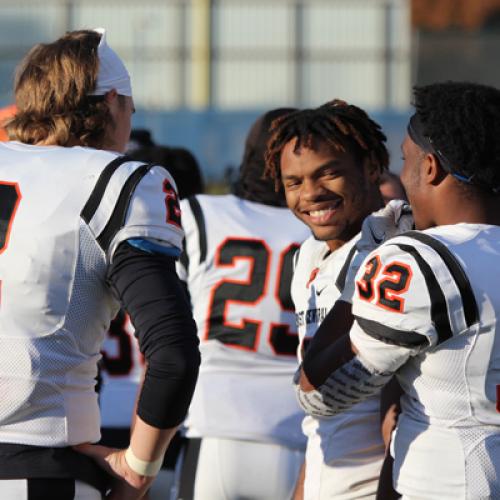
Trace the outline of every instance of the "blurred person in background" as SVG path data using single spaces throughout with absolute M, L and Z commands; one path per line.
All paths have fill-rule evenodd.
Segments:
M 152 138 L 152 134 L 150 130 L 141 128 L 132 128 L 129 139 L 127 143 L 126 150 L 126 154 L 131 154 L 140 149 L 146 149 L 152 147 L 156 145 Z
M 297 406 L 290 382 L 297 365 L 295 355 L 298 343 L 290 291 L 293 254 L 310 232 L 286 209 L 282 188 L 277 191 L 273 180 L 264 178 L 264 154 L 272 119 L 291 113 L 293 109 L 276 109 L 260 116 L 249 132 L 234 194 L 218 196 L 198 195 L 182 201 L 181 205 L 186 236 L 185 249 L 180 261 L 179 275 L 187 284 L 201 341 L 202 361 L 199 383 L 185 424 L 188 441 L 179 461 L 173 498 L 204 500 L 250 498 L 256 500 L 286 500 L 292 497 L 296 478 L 304 456 L 305 439 L 299 426 L 304 413 Z
M 340 304 L 338 316 L 340 325 L 350 325 L 353 320 L 350 303 L 353 290 L 346 280 L 348 272 L 352 274 L 366 253 L 365 240 L 360 239 L 360 232 L 364 218 L 384 205 L 378 186 L 381 177 L 387 169 L 389 158 L 385 143 L 386 139 L 379 126 L 361 109 L 340 100 L 335 100 L 317 108 L 297 111 L 275 121 L 266 154 L 267 168 L 266 173 L 284 190 L 289 209 L 312 231 L 312 235 L 302 244 L 296 258 L 291 291 L 296 315 L 300 341 L 299 358 L 301 360 L 309 342 L 334 304 Z M 307 439 L 305 462 L 298 483 L 295 498 L 310 500 L 375 498 L 384 454 L 380 423 L 380 397 L 373 397 L 339 417 L 305 416 L 302 427 Z M 382 231 L 378 236 L 382 240 L 386 236 Z
M 123 63 L 107 43 L 104 29 L 72 31 L 52 43 L 35 45 L 20 64 L 15 79 L 16 114 L 6 125 L 11 142 L 0 143 L 0 269 L 1 287 L 0 326 L 0 498 L 11 500 L 23 498 L 53 498 L 100 499 L 111 484 L 110 499 L 140 499 L 156 475 L 167 447 L 179 423 L 184 419 L 195 385 L 200 360 L 195 325 L 175 269 L 175 259 L 180 253 L 183 235 L 175 183 L 165 168 L 131 161 L 121 155 L 127 143 L 134 108 L 130 78 Z M 90 444 L 99 440 L 100 417 L 95 384 L 99 354 L 106 330 L 121 304 L 131 316 L 147 366 L 133 418 L 133 429 L 127 450 L 118 450 Z
M 200 166 L 195 156 L 187 148 L 166 146 L 157 144 L 153 139 L 150 130 L 137 128 L 139 129 L 132 129 L 127 146 L 126 154 L 133 159 L 161 165 L 168 166 L 169 171 L 174 178 L 176 182 L 180 199 L 186 198 L 193 195 L 203 193 L 205 189 L 203 177 Z
M 386 204 L 393 199 L 398 200 L 407 200 L 406 193 L 401 181 L 398 175 L 389 171 L 387 171 L 382 174 L 380 181 L 379 188 L 385 205 Z
M 11 118 L 15 115 L 16 110 L 16 106 L 13 104 L 6 107 L 0 109 L 0 141 L 7 141 L 8 137 L 7 133 L 5 129 L 5 123 Z

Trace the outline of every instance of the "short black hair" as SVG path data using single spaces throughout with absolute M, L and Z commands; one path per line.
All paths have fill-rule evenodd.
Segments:
M 440 151 L 452 166 L 452 172 L 470 180 L 469 184 L 462 183 L 464 187 L 469 186 L 492 192 L 496 192 L 500 187 L 500 90 L 490 86 L 467 82 L 455 82 L 450 81 L 423 86 L 414 86 L 414 105 L 423 127 L 423 132 L 432 142 L 435 148 Z
M 163 166 L 167 169 L 174 179 L 177 186 L 180 199 L 186 198 L 204 192 L 204 183 L 203 178 L 199 164 L 196 158 L 189 150 L 179 147 L 169 147 L 158 145 L 146 146 L 131 151 L 127 156 L 134 160 L 141 161 Z
M 129 141 L 127 145 L 127 153 L 130 153 L 136 150 L 145 148 L 149 148 L 155 146 L 156 144 L 153 140 L 151 131 L 147 129 L 136 128 L 131 130 Z
M 280 161 L 282 150 L 289 141 L 296 138 L 295 151 L 299 151 L 301 147 L 314 148 L 318 140 L 327 144 L 337 151 L 343 152 L 347 151 L 360 161 L 366 158 L 382 173 L 388 169 L 389 155 L 385 144 L 386 138 L 379 124 L 372 120 L 364 110 L 339 99 L 335 99 L 317 108 L 300 110 L 274 121 L 271 128 L 271 137 L 268 143 L 266 154 L 266 174 L 277 182 L 281 180 Z

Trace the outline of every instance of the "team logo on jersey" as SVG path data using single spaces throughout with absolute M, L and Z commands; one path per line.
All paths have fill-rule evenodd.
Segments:
M 312 270 L 308 281 L 306 285 L 306 288 L 309 288 L 310 285 L 314 280 L 319 272 L 319 268 L 317 267 Z

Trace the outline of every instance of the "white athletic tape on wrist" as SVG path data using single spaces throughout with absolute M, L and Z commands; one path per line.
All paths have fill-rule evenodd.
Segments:
M 138 474 L 144 476 L 156 476 L 161 468 L 163 461 L 163 456 L 154 461 L 145 461 L 140 459 L 136 457 L 132 450 L 130 446 L 125 453 L 125 458 L 127 463 L 132 470 Z

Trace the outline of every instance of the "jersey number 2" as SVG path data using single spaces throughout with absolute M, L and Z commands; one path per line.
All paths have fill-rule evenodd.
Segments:
M 0 255 L 7 249 L 8 245 L 13 221 L 21 198 L 21 194 L 17 183 L 13 183 L 0 181 Z M 0 279 L 0 305 L 1 301 L 2 282 Z
M 181 228 L 181 213 L 178 195 L 177 194 L 170 181 L 165 180 L 163 184 L 163 191 L 165 194 L 165 203 L 167 215 L 166 218 L 166 222 L 174 225 Z
M 365 265 L 365 272 L 361 279 L 356 282 L 358 293 L 361 299 L 370 302 L 376 299 L 376 305 L 392 312 L 402 313 L 404 310 L 404 304 L 405 300 L 401 295 L 408 290 L 412 276 L 411 268 L 406 264 L 399 262 L 392 262 L 386 265 L 382 271 L 382 278 L 377 280 L 382 266 L 378 255 L 374 255 Z
M 220 267 L 235 267 L 237 260 L 247 260 L 249 264 L 249 272 L 245 280 L 223 279 L 212 288 L 205 339 L 216 339 L 230 346 L 253 351 L 257 351 L 263 322 L 257 319 L 242 318 L 238 324 L 230 323 L 226 316 L 228 305 L 233 304 L 239 304 L 247 306 L 257 305 L 267 295 L 270 270 L 271 250 L 263 240 L 255 239 L 228 238 L 219 247 L 215 257 L 215 266 Z M 293 312 L 294 308 L 290 293 L 293 264 L 293 256 L 298 247 L 298 244 L 291 244 L 281 252 L 277 282 L 274 289 L 275 297 L 280 310 Z M 268 340 L 274 353 L 280 355 L 295 355 L 298 343 L 298 337 L 296 333 L 291 331 L 289 324 L 271 324 Z

